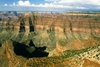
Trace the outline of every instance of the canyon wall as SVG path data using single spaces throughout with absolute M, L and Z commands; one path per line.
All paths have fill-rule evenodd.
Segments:
M 100 17 L 99 13 L 98 15 L 94 13 L 94 15 L 88 14 L 74 14 L 64 13 L 66 14 L 62 13 L 33 13 L 29 12 L 31 13 L 25 12 L 27 13 L 23 13 L 23 15 L 19 16 L 17 17 L 19 18 L 13 19 L 12 17 L 5 19 L 4 17 L 4 19 L 0 21 L 1 22 L 0 25 L 0 31 L 1 33 L 0 32 L 1 41 L 0 39 L 1 44 L 4 40 L 8 40 L 9 39 L 20 43 L 24 43 L 25 45 L 29 45 L 30 40 L 32 40 L 35 45 L 35 46 L 40 47 L 47 46 L 46 51 L 49 52 L 59 47 L 56 45 L 59 45 L 61 47 L 67 47 L 63 49 L 66 50 L 70 47 L 66 46 L 75 40 L 81 44 L 83 44 L 84 41 L 82 40 L 88 40 L 89 37 L 100 37 L 100 24 L 99 26 L 100 22 Z M 78 46 L 78 49 L 81 49 L 81 47 L 79 48 Z M 4 35 L 5 35 L 5 37 L 1 36 Z

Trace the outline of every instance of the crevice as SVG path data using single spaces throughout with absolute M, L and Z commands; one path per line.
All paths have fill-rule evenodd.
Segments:
M 0 42 L 0 47 L 2 47 L 2 44 Z
M 34 27 L 32 23 L 32 19 L 30 18 L 29 17 L 29 22 L 30 32 L 34 32 Z
M 23 18 L 22 21 L 20 23 L 20 31 L 18 32 L 25 32 L 25 24 Z

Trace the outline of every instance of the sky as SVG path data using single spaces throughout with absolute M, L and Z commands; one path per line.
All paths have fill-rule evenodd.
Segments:
M 94 11 L 100 11 L 100 0 L 0 0 L 0 11 L 66 11 L 75 10 L 79 10 Z

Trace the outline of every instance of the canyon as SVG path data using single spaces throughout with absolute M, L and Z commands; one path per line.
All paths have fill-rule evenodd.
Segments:
M 99 54 L 100 56 L 100 49 L 99 51 L 100 45 L 100 13 L 92 12 L 94 13 L 76 12 L 67 12 L 63 13 L 51 12 L 1 12 L 0 15 L 0 51 L 1 49 L 0 56 L 0 63 L 1 67 L 34 67 L 66 67 L 91 67 L 91 63 L 93 67 L 99 67 L 100 63 L 99 64 L 100 60 Z

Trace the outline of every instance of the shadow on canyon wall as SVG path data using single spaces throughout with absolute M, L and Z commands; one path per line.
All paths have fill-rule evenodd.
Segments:
M 20 55 L 27 58 L 38 57 L 47 57 L 49 53 L 48 53 L 44 51 L 46 48 L 46 46 L 40 47 L 35 47 L 35 46 L 32 41 L 32 39 L 29 44 L 29 46 L 26 45 L 22 43 L 14 42 L 16 41 L 13 42 L 14 50 L 14 51 L 16 55 Z

